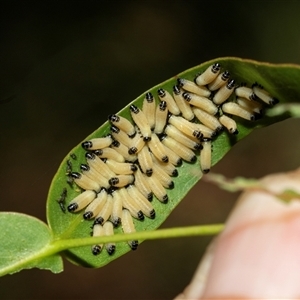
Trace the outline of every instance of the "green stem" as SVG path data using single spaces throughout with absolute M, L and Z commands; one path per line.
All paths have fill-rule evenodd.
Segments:
M 23 259 L 0 270 L 0 276 L 16 272 L 31 265 L 34 266 L 34 262 L 53 255 L 65 250 L 72 248 L 98 244 L 98 243 L 121 242 L 133 240 L 147 240 L 185 237 L 211 235 L 217 234 L 224 229 L 224 224 L 215 224 L 211 225 L 205 225 L 186 227 L 163 229 L 152 231 L 139 232 L 128 234 L 119 234 L 111 236 L 70 239 L 65 239 L 55 240 L 39 251 Z

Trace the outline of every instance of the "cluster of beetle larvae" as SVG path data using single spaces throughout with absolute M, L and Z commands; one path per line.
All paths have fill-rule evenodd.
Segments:
M 111 131 L 108 135 L 83 142 L 82 146 L 86 153 L 86 163 L 80 166 L 81 172 L 73 172 L 69 167 L 68 179 L 72 179 L 83 191 L 69 203 L 67 208 L 69 212 L 74 213 L 84 209 L 83 218 L 87 220 L 94 219 L 92 236 L 114 235 L 114 227 L 121 225 L 124 233 L 130 233 L 135 231 L 133 219 L 143 220 L 145 216 L 151 219 L 155 219 L 155 211 L 151 203 L 153 196 L 163 203 L 168 203 L 168 195 L 166 189 L 171 189 L 175 186 L 171 178 L 178 175 L 178 169 L 183 160 L 192 163 L 197 161 L 195 153 L 200 152 L 200 167 L 203 173 L 209 172 L 211 163 L 212 142 L 223 129 L 227 130 L 230 134 L 238 134 L 237 124 L 231 116 L 236 116 L 250 121 L 254 121 L 260 118 L 265 107 L 275 105 L 278 101 L 255 82 L 250 88 L 245 84 L 237 85 L 230 75 L 228 71 L 221 72 L 221 66 L 217 63 L 207 68 L 202 74 L 197 74 L 193 82 L 183 78 L 179 78 L 171 93 L 161 88 L 157 92 L 159 105 L 150 92 L 146 93 L 142 107 L 130 106 L 130 111 L 133 122 L 117 115 L 110 115 Z M 110 243 L 103 245 L 94 245 L 91 252 L 95 255 L 99 254 L 104 247 L 111 256 L 115 250 L 115 244 Z M 129 241 L 129 245 L 133 251 L 138 247 L 138 241 Z M 60 199 L 66 196 L 65 189 Z

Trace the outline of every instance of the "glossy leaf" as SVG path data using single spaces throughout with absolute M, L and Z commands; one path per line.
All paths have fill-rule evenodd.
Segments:
M 148 90 L 126 106 L 119 114 L 131 120 L 128 106 L 133 103 L 141 108 L 145 93 L 149 91 L 156 95 L 158 88 L 163 88 L 171 92 L 179 76 L 193 81 L 196 74 L 203 71 L 210 65 L 216 62 L 220 63 L 223 69 L 228 70 L 237 83 L 245 82 L 250 85 L 255 82 L 260 83 L 273 96 L 279 99 L 281 103 L 285 103 L 299 101 L 300 89 L 300 70 L 298 66 L 290 65 L 276 65 L 235 58 L 219 58 L 187 70 L 160 84 Z M 67 159 L 72 162 L 74 171 L 78 171 L 81 163 L 85 162 L 81 141 L 66 157 L 62 162 L 52 182 L 47 201 L 47 219 L 56 239 L 80 238 L 87 237 L 91 230 L 92 221 L 84 221 L 81 213 L 76 214 L 64 213 L 58 203 L 63 188 L 67 188 L 66 206 L 80 192 L 74 183 L 72 187 L 66 183 Z M 160 226 L 163 222 L 194 185 L 199 181 L 202 176 L 199 165 L 199 161 L 193 164 L 185 163 L 178 170 L 179 176 L 174 178 L 175 188 L 168 191 L 169 203 L 163 204 L 156 200 L 152 201 L 156 212 L 156 220 L 151 220 L 147 218 L 143 221 L 135 221 L 136 231 L 153 230 Z M 238 136 L 233 136 L 224 131 L 213 141 L 213 148 L 212 163 L 215 164 L 227 153 L 234 144 L 245 137 L 256 128 L 267 126 L 290 117 L 291 113 L 285 110 L 282 114 L 267 115 L 257 122 L 244 121 L 237 118 L 239 132 Z M 109 256 L 105 251 L 96 257 L 91 254 L 90 247 L 71 249 L 66 252 L 67 257 L 76 264 L 93 267 L 100 267 L 131 250 L 126 243 L 117 244 L 117 249 L 115 255 Z M 108 133 L 110 125 L 108 121 L 83 140 L 88 140 L 95 137 L 100 137 Z M 75 153 L 77 157 L 76 161 L 70 157 L 70 153 Z M 121 229 L 119 228 L 115 231 L 121 233 Z

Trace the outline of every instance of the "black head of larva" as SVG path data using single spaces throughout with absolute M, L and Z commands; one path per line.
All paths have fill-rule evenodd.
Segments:
M 119 122 L 120 121 L 120 117 L 114 114 L 112 114 L 108 116 L 108 120 L 111 122 Z
M 80 179 L 82 175 L 80 173 L 76 172 L 72 172 L 71 174 L 70 172 L 70 176 L 75 179 Z
M 230 75 L 229 70 L 228 72 L 227 70 L 223 72 L 221 78 L 224 82 L 225 81 L 229 79 Z
M 113 220 L 112 221 L 112 222 L 114 226 L 114 227 L 118 227 L 119 226 L 121 222 L 121 218 L 117 218 Z
M 167 102 L 165 101 L 161 101 L 159 104 L 159 108 L 161 111 L 165 111 L 167 107 Z
M 154 100 L 154 98 L 151 92 L 147 92 L 149 93 L 146 93 L 145 97 L 147 102 L 152 103 Z
M 147 196 L 148 201 L 151 202 L 153 199 L 153 194 L 151 191 Z
M 176 89 L 178 89 L 184 86 L 184 79 L 180 78 L 178 78 L 177 81 L 177 85 L 173 87 L 174 92 L 176 93 L 174 89 L 176 86 Z M 179 91 L 180 93 L 180 90 Z
M 185 100 L 189 102 L 191 101 L 191 97 L 189 93 L 185 92 L 182 94 L 182 95 Z
M 113 178 L 109 179 L 109 184 L 113 186 L 118 184 L 119 182 L 119 178 L 115 177 L 111 177 Z
M 102 156 L 103 154 L 103 150 L 101 149 L 96 149 L 98 150 L 94 150 L 93 153 L 98 156 Z
M 110 128 L 112 132 L 113 132 L 117 134 L 121 131 L 120 130 L 117 126 L 113 125 L 110 127 Z
M 168 186 L 169 189 L 173 189 L 174 187 L 174 183 L 175 182 L 171 181 Z
M 100 254 L 101 250 L 102 250 L 100 245 L 94 245 L 92 248 L 92 254 L 95 255 L 95 256 Z
M 95 219 L 93 225 L 94 226 L 95 225 L 99 225 L 97 224 L 102 225 L 104 221 L 104 219 L 102 217 L 99 217 Z
M 110 246 L 106 248 L 108 254 L 111 255 L 114 253 L 116 248 L 115 245 L 108 245 Z
M 278 99 L 273 97 L 270 101 L 269 104 L 273 106 L 274 105 L 278 104 L 279 102 L 279 100 Z
M 227 88 L 231 90 L 232 89 L 235 87 L 235 80 L 233 79 L 229 81 L 227 85 Z
M 174 85 L 176 86 L 173 86 L 173 92 L 177 95 L 181 94 L 180 93 L 180 87 L 178 85 Z
M 130 166 L 130 170 L 134 172 L 137 171 L 137 166 L 135 164 L 131 164 Z
M 149 142 L 151 140 L 151 136 L 147 136 L 149 137 L 143 137 L 143 139 L 145 142 Z
M 132 250 L 136 250 L 137 249 L 139 244 L 138 241 L 134 240 L 130 242 L 130 247 Z
M 84 171 L 89 171 L 90 169 L 90 167 L 89 166 L 85 164 L 81 164 L 80 167 L 81 170 Z
M 129 107 L 131 112 L 137 114 L 140 112 L 139 108 L 134 105 L 130 105 L 130 107 Z
M 144 215 L 142 211 L 138 211 L 137 214 L 138 219 L 142 221 L 143 219 L 144 221 Z
M 150 217 L 151 219 L 155 219 L 156 215 L 154 208 L 150 213 Z
M 93 216 L 93 212 L 89 211 L 83 214 L 83 218 L 86 220 L 90 220 Z
M 179 158 L 176 163 L 176 167 L 180 167 L 181 166 L 183 162 L 181 158 Z
M 203 136 L 203 135 L 200 131 L 196 130 L 194 130 L 192 134 L 193 134 L 193 136 L 200 140 Z
M 116 140 L 113 140 L 112 145 L 113 146 L 117 148 L 120 146 L 120 142 Z
M 214 73 L 216 73 L 220 70 L 221 66 L 219 63 L 216 63 L 212 65 L 211 71 Z
M 128 154 L 130 155 L 134 155 L 138 150 L 136 147 L 132 147 L 128 150 Z
M 194 146 L 194 150 L 201 150 L 203 148 L 201 144 L 200 143 L 196 143 Z
M 178 172 L 177 169 L 174 169 L 171 176 L 173 177 L 177 177 L 178 176 Z
M 76 203 L 71 203 L 70 206 L 69 204 L 67 208 L 69 212 L 73 212 L 78 208 L 78 204 Z
M 164 204 L 168 203 L 168 195 L 167 194 L 163 196 L 162 201 Z
M 91 141 L 86 141 L 81 144 L 82 148 L 86 150 L 91 148 L 93 144 L 92 143 Z
M 190 162 L 194 163 L 195 161 L 196 163 L 197 158 L 195 154 L 190 160 Z
M 166 94 L 164 90 L 165 89 L 160 88 L 160 90 L 159 88 L 157 92 L 160 97 L 165 97 L 166 95 Z
M 94 160 L 96 157 L 94 153 L 88 152 L 85 154 L 86 159 L 89 160 Z
M 167 155 L 166 155 L 161 158 L 164 163 L 168 163 L 169 161 L 169 159 Z

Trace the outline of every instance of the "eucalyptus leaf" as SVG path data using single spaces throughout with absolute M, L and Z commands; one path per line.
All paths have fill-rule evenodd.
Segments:
M 228 70 L 237 83 L 247 82 L 250 86 L 254 81 L 264 86 L 265 90 L 278 99 L 281 104 L 299 101 L 300 89 L 300 70 L 298 65 L 276 65 L 230 57 L 228 58 L 219 58 L 189 69 L 150 89 L 138 97 L 121 110 L 118 114 L 132 121 L 128 105 L 134 104 L 140 108 L 146 92 L 152 92 L 155 96 L 159 88 L 167 89 L 170 93 L 178 77 L 193 80 L 196 74 L 203 71 L 212 64 L 218 62 L 224 70 Z M 66 180 L 67 160 L 72 161 L 73 171 L 79 171 L 80 164 L 85 162 L 85 151 L 81 148 L 81 142 L 66 155 L 53 179 L 49 192 L 47 203 L 47 219 L 55 240 L 60 240 L 74 238 L 83 238 L 89 236 L 93 221 L 84 221 L 81 213 L 73 214 L 63 211 L 58 201 L 65 187 L 67 190 L 66 205 L 81 192 L 75 184 L 69 185 Z M 146 218 L 142 221 L 133 220 L 137 231 L 153 230 L 159 227 L 194 185 L 201 179 L 202 175 L 199 164 L 199 152 L 197 163 L 185 163 L 178 168 L 179 176 L 174 178 L 175 188 L 168 191 L 169 203 L 163 204 L 154 198 L 153 205 L 156 211 L 156 216 L 154 220 Z M 263 127 L 291 117 L 291 113 L 285 110 L 279 114 L 268 113 L 263 119 L 254 122 L 246 121 L 236 118 L 239 132 L 238 136 L 233 136 L 224 131 L 213 141 L 212 165 L 216 164 L 229 151 L 232 146 L 245 137 L 257 128 Z M 79 265 L 94 267 L 101 267 L 129 251 L 129 246 L 125 243 L 119 243 L 116 252 L 110 257 L 104 250 L 99 256 L 92 256 L 90 247 L 83 247 L 71 249 L 65 252 L 68 259 Z M 110 132 L 110 124 L 106 122 L 82 141 L 97 137 L 101 137 Z M 74 160 L 69 156 L 74 153 L 78 158 Z M 121 228 L 116 228 L 115 233 L 121 233 Z

